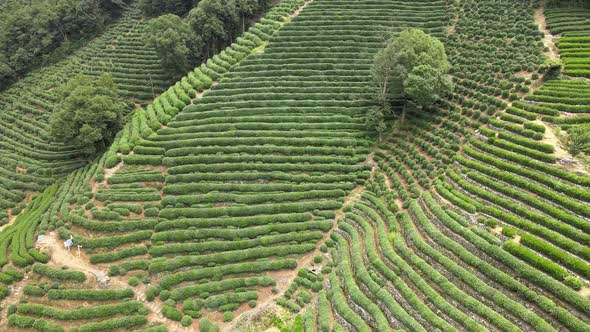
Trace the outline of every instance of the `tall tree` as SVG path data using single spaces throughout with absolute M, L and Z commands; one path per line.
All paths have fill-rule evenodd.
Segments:
M 32 67 L 41 64 L 45 61 L 55 59 L 61 59 L 60 54 L 74 47 L 75 43 L 66 43 L 74 40 L 91 37 L 102 31 L 109 20 L 119 15 L 125 5 L 124 0 L 36 0 L 34 1 L 13 1 L 3 4 L 0 14 L 0 60 L 3 64 L 0 69 L 0 88 L 8 85 Z M 57 48 L 61 48 L 59 52 L 53 53 Z M 9 71 L 6 66 L 10 67 Z
M 197 38 L 199 49 L 205 50 L 204 51 L 205 58 L 209 56 L 211 52 L 215 53 L 217 49 L 217 45 L 226 38 L 227 34 L 225 29 L 224 20 L 224 6 L 221 0 L 202 0 L 197 7 L 191 10 L 188 17 L 189 23 Z
M 52 114 L 50 121 L 50 133 L 55 141 L 77 145 L 86 155 L 91 155 L 98 151 L 102 150 L 110 143 L 121 126 L 121 119 L 126 107 L 119 97 L 115 83 L 110 74 L 103 74 L 98 80 L 84 76 L 80 76 L 72 79 L 59 91 L 62 99 L 59 111 Z
M 181 16 L 186 14 L 199 0 L 140 0 L 140 7 L 146 16 L 156 17 L 168 13 L 177 15 Z
M 168 14 L 158 17 L 157 19 L 151 20 L 146 30 L 146 38 L 148 45 L 155 49 L 159 55 L 163 67 L 171 71 L 176 75 L 180 75 L 186 71 L 188 64 L 188 57 L 193 36 L 192 32 L 188 24 L 179 17 L 173 14 Z
M 399 122 L 404 123 L 407 105 L 411 103 L 421 108 L 429 105 L 452 92 L 452 81 L 448 75 L 449 65 L 443 43 L 419 29 L 406 29 L 401 32 L 398 37 L 391 39 L 383 49 L 375 56 L 371 74 L 377 101 L 381 108 L 382 112 L 386 114 L 391 110 L 390 106 L 393 101 L 403 101 L 403 107 Z

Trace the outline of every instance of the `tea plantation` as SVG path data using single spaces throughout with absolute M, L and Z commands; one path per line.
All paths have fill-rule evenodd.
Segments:
M 0 218 L 5 225 L 0 230 L 0 330 L 13 331 L 307 331 L 590 331 L 590 132 L 590 93 L 587 44 L 590 39 L 589 9 L 577 1 L 479 0 L 280 0 L 251 21 L 247 30 L 226 43 L 226 47 L 173 84 L 155 52 L 144 44 L 142 30 L 147 20 L 134 2 L 108 30 L 62 62 L 41 68 L 0 94 L 1 116 Z M 374 57 L 390 39 L 409 27 L 421 29 L 444 44 L 455 90 L 428 108 L 409 107 L 404 123 L 387 115 L 390 126 L 378 140 L 365 120 L 376 104 L 371 78 Z M 111 145 L 87 163 L 74 147 L 49 142 L 48 120 L 59 101 L 54 91 L 67 77 L 80 72 L 95 77 L 109 71 L 122 95 L 134 104 Z M 398 114 L 402 106 L 394 102 L 393 111 Z

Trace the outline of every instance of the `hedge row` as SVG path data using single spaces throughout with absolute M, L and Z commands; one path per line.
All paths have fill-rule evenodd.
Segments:
M 261 234 L 252 239 L 227 239 L 224 241 L 217 241 L 207 240 L 206 242 L 188 243 L 179 243 L 151 246 L 149 252 L 152 257 L 156 257 L 166 255 L 187 253 L 192 254 L 208 252 L 220 251 L 241 250 L 254 247 L 279 245 L 282 243 L 304 243 L 309 242 L 314 243 L 323 237 L 324 232 L 320 231 L 303 230 L 299 232 L 292 232 L 281 234 L 264 236 Z M 221 233 L 226 231 L 217 231 Z
M 141 255 L 148 254 L 148 249 L 144 246 L 135 246 L 123 249 L 118 251 L 95 254 L 90 256 L 90 262 L 93 264 L 105 263 L 112 262 L 126 258 Z
M 34 264 L 32 269 L 35 273 L 57 280 L 67 281 L 72 280 L 70 281 L 82 282 L 86 280 L 86 276 L 83 272 L 70 270 L 56 269 L 50 267 L 44 264 L 37 263 Z
M 242 261 L 250 259 L 256 259 L 274 256 L 280 257 L 308 252 L 315 248 L 315 244 L 300 244 L 296 245 L 287 245 L 275 247 L 264 247 L 245 249 L 238 252 L 231 251 L 227 252 L 215 253 L 196 256 L 178 256 L 174 258 L 163 261 L 153 261 L 148 268 L 151 273 L 157 273 L 167 271 L 172 271 L 184 267 L 199 265 L 204 265 L 212 263 L 223 264 Z
M 84 320 L 111 316 L 119 314 L 128 315 L 134 314 L 144 308 L 142 303 L 135 301 L 128 301 L 126 302 L 81 308 L 70 310 L 66 310 L 50 307 L 40 304 L 30 304 L 28 303 L 17 305 L 17 311 L 22 314 L 29 314 L 39 316 L 47 317 L 59 320 Z
M 567 208 L 574 212 L 584 216 L 590 218 L 590 207 L 577 201 L 548 189 L 543 186 L 530 181 L 509 172 L 505 172 L 461 156 L 457 156 L 457 161 L 462 165 L 463 165 L 487 175 L 503 181 L 512 185 L 523 189 L 528 192 L 532 192 L 542 197 Z
M 359 235 L 355 228 L 346 223 L 340 222 L 339 227 L 351 236 L 350 245 L 341 235 L 334 235 L 339 246 L 340 252 L 340 263 L 342 276 L 345 280 L 345 286 L 347 283 L 346 278 L 351 278 L 351 282 L 356 278 L 364 284 L 374 296 L 377 299 L 401 322 L 407 327 L 415 331 L 426 331 L 415 319 L 404 310 L 390 293 L 384 292 L 382 286 L 376 282 L 368 271 L 361 256 L 362 251 Z M 357 286 L 352 289 L 347 286 L 347 291 L 357 304 L 361 305 L 374 319 L 379 330 L 383 328 L 389 329 L 389 324 L 387 319 L 380 309 L 367 298 L 358 292 L 361 289 Z M 352 252 L 349 255 L 348 251 Z
M 562 281 L 569 275 L 567 271 L 560 266 L 543 257 L 524 247 L 512 241 L 506 241 L 503 246 L 503 249 L 507 251 L 526 262 L 553 277 L 558 280 Z
M 118 300 L 132 298 L 134 295 L 133 290 L 129 289 L 117 290 L 105 290 L 83 289 L 52 289 L 47 292 L 49 300 L 64 300 L 87 301 L 105 301 Z
M 501 330 L 515 330 L 514 324 L 493 310 L 489 307 L 459 288 L 446 277 L 436 270 L 430 264 L 408 248 L 402 241 L 394 241 L 394 245 L 400 250 L 401 255 L 418 267 L 430 280 L 435 281 L 439 284 L 444 293 L 470 311 L 483 317 Z M 400 222 L 404 228 L 409 240 L 416 244 L 420 250 L 426 250 L 427 248 L 421 245 L 420 236 L 415 229 L 409 214 L 403 213 Z M 420 213 L 415 201 L 411 202 L 411 212 Z M 418 215 L 418 219 L 426 217 Z
M 64 332 L 65 330 L 64 328 L 52 322 L 42 319 L 36 319 L 31 317 L 18 315 L 19 314 L 11 314 L 8 318 L 8 323 L 10 326 L 14 326 L 18 328 L 26 328 L 33 329 L 38 331 L 47 332 Z
M 74 224 L 79 225 L 84 228 L 91 231 L 106 232 L 125 232 L 138 230 L 142 230 L 153 229 L 157 225 L 159 221 L 155 219 L 151 219 L 147 218 L 138 220 L 130 220 L 115 222 L 97 221 L 89 220 L 84 217 L 72 214 L 70 216 L 70 221 Z
M 354 327 L 358 331 L 366 332 L 371 331 L 370 326 L 353 310 L 348 306 L 346 298 L 343 293 L 340 283 L 339 279 L 335 272 L 332 272 L 329 277 L 330 283 L 330 287 L 328 290 L 328 296 L 332 305 L 333 310 L 343 319 Z
M 237 278 L 231 279 L 227 279 L 220 281 L 213 281 L 202 284 L 198 284 L 189 286 L 174 288 L 170 294 L 170 298 L 176 301 L 181 301 L 191 297 L 207 297 L 208 294 L 213 293 L 219 293 L 234 289 L 258 286 L 266 287 L 267 286 L 275 286 L 275 281 L 271 277 L 265 276 L 261 276 L 259 277 Z
M 219 238 L 227 240 L 237 240 L 247 238 L 254 238 L 258 236 L 266 235 L 274 232 L 281 233 L 287 233 L 314 230 L 316 229 L 324 232 L 330 229 L 332 225 L 331 220 L 319 220 L 317 221 L 311 221 L 307 222 L 271 224 L 256 227 L 252 227 L 240 229 L 224 229 L 226 230 L 212 229 L 184 230 L 160 232 L 153 234 L 152 241 L 172 241 L 176 242 L 212 238 Z
M 288 203 L 274 204 L 264 204 L 238 207 L 240 206 L 208 208 L 166 208 L 160 211 L 160 218 L 173 219 L 184 217 L 199 218 L 212 218 L 224 216 L 230 216 L 234 217 L 241 216 L 248 216 L 260 214 L 298 213 L 311 211 L 316 209 L 325 210 L 332 210 L 337 209 L 341 206 L 341 202 L 337 201 L 313 201 L 309 202 Z
M 90 323 L 82 325 L 78 329 L 79 332 L 95 332 L 108 331 L 120 329 L 128 330 L 134 327 L 143 325 L 147 323 L 148 321 L 147 317 L 143 315 L 130 315 L 130 316 L 119 318 L 113 318 L 101 321 L 101 322 Z M 146 331 L 162 331 L 161 327 L 156 329 L 146 329 Z
M 582 260 L 559 249 L 529 234 L 520 234 L 520 243 L 525 246 L 539 252 L 571 270 L 584 276 L 585 278 L 590 279 L 590 265 Z
M 555 217 L 559 221 L 568 225 L 561 225 L 550 218 L 532 213 L 526 213 L 528 219 L 544 225 L 549 228 L 556 230 L 565 235 L 580 242 L 590 242 L 590 238 L 580 234 L 576 236 L 574 233 L 582 230 L 586 232 L 590 232 L 590 224 L 583 219 L 572 215 L 562 209 L 549 204 L 526 192 L 506 185 L 500 184 L 496 181 L 487 177 L 474 172 L 467 172 L 467 177 L 494 190 L 502 194 L 525 203 L 551 216 Z M 500 203 L 507 200 L 491 200 L 495 203 L 507 209 L 522 215 L 519 211 L 513 204 L 509 205 Z M 578 229 L 572 229 L 569 225 L 575 227 Z
M 285 269 L 294 269 L 297 265 L 295 259 L 279 259 L 278 260 L 264 261 L 258 261 L 224 265 L 216 267 L 207 267 L 180 272 L 174 274 L 163 276 L 160 280 L 160 286 L 165 289 L 169 289 L 183 282 L 192 281 L 197 281 L 212 276 L 216 278 L 221 278 L 227 275 L 234 274 L 257 273 L 268 271 L 273 271 Z
M 492 156 L 478 151 L 469 146 L 464 146 L 464 152 L 471 157 L 503 170 L 518 174 L 544 184 L 553 189 L 567 194 L 573 198 L 585 201 L 590 202 L 590 194 L 588 190 L 559 181 L 543 173 L 550 173 L 548 172 L 531 170 L 495 157 L 496 153 L 503 156 L 502 150 L 491 150 L 498 148 L 487 149 L 477 146 L 485 152 L 492 153 Z M 534 167 L 540 167 L 536 163 Z
M 552 330 L 551 326 L 547 322 L 525 306 L 483 281 L 468 270 L 462 267 L 450 258 L 444 255 L 440 250 L 428 245 L 418 237 L 414 237 L 417 247 L 422 250 L 453 273 L 462 280 L 472 287 L 478 293 L 487 298 L 499 307 L 503 308 L 509 312 L 527 322 L 537 330 Z M 459 257 L 468 261 L 473 262 L 477 256 L 473 255 L 468 255 L 469 252 L 459 244 L 446 236 L 435 227 L 426 215 L 423 210 L 417 202 L 411 203 L 411 211 L 430 237 L 436 242 L 456 253 L 460 253 Z M 435 204 L 429 195 L 425 200 L 429 208 Z M 407 228 L 413 225 L 406 224 Z M 502 323 L 500 319 L 500 324 L 505 324 L 506 322 Z M 498 321 L 498 317 L 493 318 Z
M 346 214 L 347 219 L 352 220 L 357 224 L 361 226 L 365 234 L 365 250 L 373 267 L 394 285 L 395 289 L 400 292 L 406 301 L 427 321 L 434 327 L 442 329 L 448 329 L 452 327 L 449 323 L 434 312 L 420 299 L 413 289 L 397 276 L 402 270 L 407 271 L 414 282 L 421 286 L 422 290 L 431 296 L 438 294 L 429 287 L 427 283 L 419 281 L 421 279 L 418 274 L 411 273 L 412 269 L 396 256 L 390 244 L 391 237 L 395 236 L 394 233 L 389 233 L 382 216 L 378 214 L 370 214 L 371 223 L 355 213 L 350 212 Z M 374 208 L 364 203 L 366 202 L 359 202 L 353 207 L 363 211 L 363 214 L 368 215 L 366 211 L 370 211 Z M 366 199 L 373 200 L 377 198 L 371 193 L 365 193 Z M 384 260 L 390 261 L 400 268 L 391 268 Z M 443 298 L 441 296 L 435 303 L 443 308 L 442 303 Z M 395 217 L 388 221 L 388 224 L 397 222 Z M 372 227 L 376 224 L 376 230 Z M 381 249 L 379 254 L 377 248 Z M 383 255 L 383 261 L 380 255 Z
M 263 225 L 274 223 L 288 223 L 303 222 L 311 220 L 312 214 L 309 212 L 304 212 L 302 213 L 291 213 L 260 215 L 241 217 L 221 217 L 213 219 L 208 218 L 188 219 L 163 220 L 155 226 L 155 231 L 164 231 L 174 229 L 203 228 L 208 227 L 219 227 L 226 228 L 233 227 L 242 228 L 250 226 Z
M 518 217 L 493 206 L 481 204 L 477 207 L 479 211 L 495 217 L 502 221 L 515 226 L 532 233 L 536 234 L 557 245 L 571 252 L 586 258 L 590 257 L 590 250 L 585 246 L 564 236 L 558 232 L 546 228 L 523 218 Z M 462 187 L 469 192 L 481 197 L 485 198 L 491 202 L 501 202 L 502 206 L 506 206 L 525 215 L 531 215 L 532 212 L 512 202 L 511 200 L 505 199 L 469 182 L 465 180 L 450 170 L 447 174 Z M 564 224 L 556 224 L 555 227 L 562 227 Z M 578 231 L 576 236 L 584 235 Z
M 545 275 L 523 263 L 507 252 L 499 250 L 497 246 L 490 244 L 460 224 L 440 207 L 432 198 L 429 193 L 425 193 L 424 198 L 429 208 L 438 219 L 438 220 L 492 258 L 496 259 L 512 268 L 518 276 L 534 282 L 543 288 L 549 291 L 559 298 L 571 304 L 583 312 L 589 312 L 588 303 L 570 289 L 552 278 Z M 492 279 L 515 291 L 520 296 L 534 303 L 542 310 L 568 328 L 573 330 L 584 329 L 586 324 L 580 320 L 568 310 L 562 307 L 549 298 L 531 291 L 529 286 L 523 284 L 504 272 L 495 268 L 489 263 L 472 254 L 468 250 L 463 250 L 461 255 L 462 259 L 469 259 L 471 265 L 477 266 L 480 271 Z

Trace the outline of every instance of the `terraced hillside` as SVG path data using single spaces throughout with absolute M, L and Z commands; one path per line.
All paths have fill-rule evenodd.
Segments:
M 95 162 L 80 169 L 39 195 L 10 227 L 0 233 L 0 294 L 16 305 L 7 309 L 9 320 L 0 320 L 0 328 L 101 330 L 106 329 L 161 331 L 265 330 L 274 327 L 295 331 L 457 331 L 590 331 L 589 201 L 590 177 L 586 168 L 559 145 L 555 129 L 564 130 L 587 122 L 587 80 L 565 77 L 544 81 L 542 69 L 545 36 L 537 28 L 529 1 L 499 0 L 486 1 L 282 0 L 257 24 L 225 50 L 191 72 L 146 107 L 137 109 L 108 152 Z M 412 109 L 406 121 L 379 142 L 367 134 L 363 116 L 373 104 L 369 82 L 373 56 L 384 44 L 387 36 L 408 27 L 422 28 L 445 42 L 456 90 L 451 97 L 426 110 Z M 91 275 L 109 272 L 109 290 L 99 290 Z M 69 239 L 82 248 L 65 251 L 59 242 Z M 34 264 L 31 272 L 21 273 L 19 268 Z M 36 234 L 47 235 L 35 244 Z
M 52 143 L 48 134 L 48 123 L 50 115 L 58 107 L 59 99 L 55 91 L 70 78 L 81 72 L 97 76 L 106 72 L 111 72 L 120 91 L 125 96 L 139 100 L 151 99 L 165 87 L 169 85 L 169 79 L 160 67 L 159 59 L 153 50 L 149 49 L 142 40 L 145 23 L 141 18 L 137 7 L 131 7 L 108 31 L 66 59 L 54 65 L 40 69 L 0 94 L 0 117 L 2 121 L 0 128 L 0 209 L 0 220 L 4 223 L 8 222 L 8 216 L 3 212 L 24 200 L 28 193 L 39 192 L 59 178 L 82 166 L 84 162 L 79 158 L 79 152 L 75 147 Z M 22 210 L 21 206 L 13 211 L 15 215 Z
M 304 314 L 304 326 L 310 330 L 385 330 L 389 328 L 429 331 L 436 330 L 588 330 L 588 258 L 584 256 L 587 249 L 588 201 L 584 198 L 590 178 L 582 165 L 577 174 L 561 162 L 565 152 L 555 142 L 552 125 L 584 122 L 584 115 L 570 116 L 566 109 L 582 111 L 586 100 L 576 92 L 585 88 L 586 82 L 553 81 L 525 96 L 537 83 L 531 74 L 543 60 L 540 35 L 531 24 L 533 12 L 525 2 L 501 1 L 486 2 L 464 1 L 454 9 L 460 13 L 449 30 L 447 50 L 453 62 L 456 87 L 455 96 L 441 109 L 414 115 L 407 125 L 380 146 L 376 154 L 377 167 L 359 201 L 345 208 L 346 215 L 338 221 L 338 228 L 325 243 L 331 248 L 331 260 L 321 269 L 329 283 Z M 285 294 L 284 298 L 299 304 L 303 290 Z M 573 89 L 570 96 L 564 87 Z M 518 46 L 505 42 L 507 38 Z
M 552 34 L 557 35 L 559 39 L 557 44 L 560 50 L 560 54 L 565 64 L 565 74 L 578 77 L 590 77 L 590 9 L 567 6 L 562 7 L 550 8 L 546 10 L 547 24 Z

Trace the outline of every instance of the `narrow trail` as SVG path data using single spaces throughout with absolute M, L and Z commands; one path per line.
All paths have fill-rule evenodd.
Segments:
M 549 51 L 544 54 L 550 59 L 555 60 L 560 58 L 558 49 L 555 44 L 554 39 L 559 36 L 553 36 L 550 32 L 547 27 L 547 23 L 546 18 L 544 13 L 545 1 L 541 0 L 538 8 L 534 12 L 534 19 L 536 24 L 538 25 L 539 31 L 543 32 L 544 34 L 543 42 L 545 46 L 549 48 Z
M 187 327 L 182 326 L 179 322 L 173 321 L 165 318 L 162 314 L 163 303 L 159 299 L 155 299 L 151 302 L 147 301 L 146 297 L 146 293 L 147 285 L 141 284 L 138 286 L 133 288 L 135 295 L 134 299 L 143 303 L 147 307 L 149 308 L 150 312 L 148 315 L 148 321 L 151 323 L 163 324 L 167 326 L 169 331 L 187 332 L 195 330 L 191 326 Z M 115 283 L 122 283 L 120 280 L 116 280 Z M 124 288 L 127 285 L 123 283 Z
M 3 318 L 7 317 L 7 309 L 10 304 L 14 304 L 18 303 L 18 301 L 24 286 L 28 281 L 29 277 L 27 273 L 22 280 L 10 286 L 9 285 L 10 293 L 5 299 L 0 302 L 1 307 L 0 308 L 0 315 L 3 319 L 0 320 L 0 331 L 8 331 L 8 327 L 7 324 L 8 320 Z
M 123 161 L 121 161 L 115 166 L 111 168 L 105 168 L 104 171 L 104 178 L 102 182 L 100 183 L 104 186 L 105 185 L 107 185 L 107 180 L 115 174 L 119 170 L 125 165 Z

